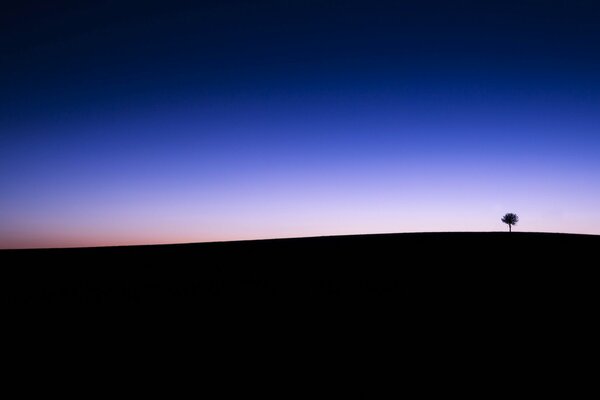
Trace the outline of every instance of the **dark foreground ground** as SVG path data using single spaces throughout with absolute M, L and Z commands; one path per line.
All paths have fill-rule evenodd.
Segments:
M 0 282 L 3 300 L 3 319 L 4 347 L 16 352 L 10 367 L 19 376 L 29 376 L 32 367 L 39 369 L 38 378 L 54 371 L 69 378 L 66 388 L 81 380 L 87 388 L 111 388 L 124 384 L 154 392 L 171 370 L 177 379 L 189 378 L 193 388 L 202 392 L 212 382 L 221 394 L 297 393 L 372 398 L 384 381 L 399 393 L 417 393 L 424 397 L 436 394 L 498 394 L 503 395 L 551 393 L 571 396 L 584 388 L 583 382 L 592 379 L 593 349 L 596 338 L 599 236 L 520 233 L 427 233 L 353 236 L 179 245 L 51 250 L 0 251 Z M 171 396 L 179 385 L 166 384 L 164 388 Z M 372 373 L 380 383 L 362 382 Z M 331 391 L 316 390 L 323 382 Z M 67 370 L 57 367 L 64 361 L 70 366 Z
M 513 233 L 426 233 L 422 234 L 389 234 L 194 244 L 96 248 L 0 251 L 2 297 L 10 305 L 34 304 L 40 307 L 54 307 L 146 305 L 161 307 L 202 305 L 208 302 L 245 305 L 254 301 L 301 303 L 326 299 L 360 303 L 384 299 L 397 305 L 411 303 L 416 307 L 435 303 L 442 307 L 449 304 L 476 306 L 481 302 L 488 305 L 522 303 L 524 307 L 534 307 L 537 302 L 572 302 L 589 294 L 590 282 L 595 282 L 600 236 L 555 234 Z

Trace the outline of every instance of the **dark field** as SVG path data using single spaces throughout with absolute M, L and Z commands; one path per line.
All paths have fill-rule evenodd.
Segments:
M 421 234 L 389 234 L 195 244 L 96 248 L 0 251 L 2 295 L 7 302 L 16 306 L 34 304 L 40 307 L 119 306 L 135 305 L 159 307 L 191 307 L 212 304 L 216 307 L 237 304 L 241 307 L 256 301 L 274 306 L 324 300 L 339 301 L 343 304 L 386 301 L 386 306 L 443 307 L 451 305 L 478 307 L 519 304 L 523 307 L 562 302 L 574 305 L 578 299 L 584 301 L 595 278 L 597 253 L 600 248 L 600 236 L 581 235 L 519 233 L 425 233 Z
M 5 301 L 5 331 L 13 335 L 4 341 L 19 355 L 14 359 L 31 366 L 22 352 L 34 353 L 35 360 L 47 360 L 40 366 L 42 375 L 55 369 L 55 360 L 68 360 L 75 376 L 86 377 L 87 369 L 78 370 L 78 365 L 120 371 L 130 385 L 130 371 L 162 375 L 173 369 L 196 380 L 195 366 L 205 368 L 201 376 L 210 381 L 227 380 L 218 390 L 230 393 L 275 390 L 280 379 L 286 391 L 306 390 L 321 381 L 352 396 L 357 394 L 354 379 L 332 380 L 332 374 L 363 379 L 375 368 L 378 379 L 402 383 L 394 389 L 406 392 L 410 386 L 420 394 L 447 393 L 537 393 L 541 390 L 573 395 L 592 374 L 588 366 L 597 310 L 596 254 L 600 246 L 599 236 L 519 233 L 424 233 L 312 238 L 201 244 L 53 250 L 0 251 L 2 295 Z M 266 380 L 248 379 L 250 386 L 235 383 L 254 372 Z M 380 387 L 367 385 L 367 394 Z M 316 374 L 320 377 L 305 378 L 305 373 Z M 290 376 L 288 367 L 300 371 Z M 146 379 L 139 387 L 151 387 Z

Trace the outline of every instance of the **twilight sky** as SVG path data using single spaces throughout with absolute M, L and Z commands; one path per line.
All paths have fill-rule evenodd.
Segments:
M 431 1 L 309 1 L 39 1 L 18 1 L 0 13 L 0 248 L 75 246 L 187 242 L 385 232 L 506 230 L 499 218 L 508 211 L 521 216 L 517 230 L 600 234 L 600 6 L 597 1 Z

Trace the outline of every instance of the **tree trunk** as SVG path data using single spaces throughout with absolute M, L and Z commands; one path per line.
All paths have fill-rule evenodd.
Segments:
M 511 225 L 512 224 L 508 224 L 509 226 L 509 232 L 512 232 Z

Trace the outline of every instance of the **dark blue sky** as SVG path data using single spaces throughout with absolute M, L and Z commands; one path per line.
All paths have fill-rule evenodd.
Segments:
M 599 184 L 600 116 L 600 6 L 594 1 L 187 1 L 97 1 L 21 1 L 0 15 L 0 86 L 3 94 L 0 98 L 0 247 L 57 246 L 192 241 L 392 231 L 475 230 L 502 230 L 499 218 L 506 210 L 520 213 L 522 229 L 600 233 Z

